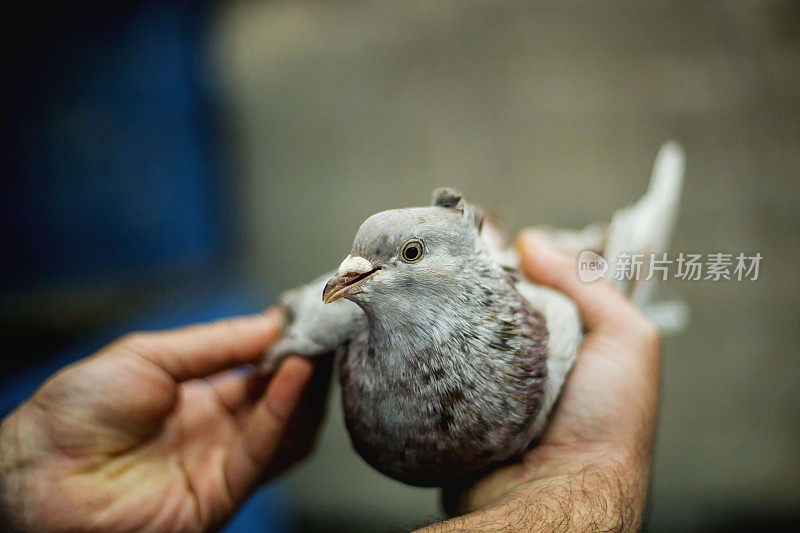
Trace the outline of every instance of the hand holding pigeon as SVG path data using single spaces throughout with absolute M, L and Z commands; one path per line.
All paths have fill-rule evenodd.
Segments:
M 485 224 L 481 211 L 451 189 L 436 190 L 431 207 L 392 210 L 373 215 L 359 228 L 351 251 L 334 274 L 286 294 L 282 301 L 291 321 L 282 338 L 267 354 L 266 366 L 274 366 L 289 353 L 313 356 L 335 350 L 342 352 L 340 373 L 346 422 L 355 449 L 374 467 L 392 477 L 414 485 L 440 485 L 464 479 L 492 465 L 522 455 L 543 430 L 583 337 L 581 318 L 573 302 L 558 291 L 528 282 L 519 272 L 516 253 L 503 247 L 496 228 Z M 616 214 L 607 228 L 595 225 L 578 232 L 550 231 L 559 246 L 574 251 L 587 248 L 610 256 L 608 251 L 660 252 L 666 249 L 682 183 L 682 153 L 676 144 L 666 144 L 659 155 L 649 193 L 637 204 Z M 651 285 L 631 282 L 619 287 L 644 308 L 650 305 Z M 577 279 L 577 269 L 567 274 Z
M 566 529 L 578 531 L 639 531 L 644 513 L 656 422 L 659 382 L 658 338 L 651 323 L 606 282 L 587 284 L 575 278 L 576 257 L 553 248 L 542 235 L 524 232 L 517 241 L 521 268 L 530 279 L 558 289 L 576 303 L 588 329 L 568 380 L 543 435 L 521 460 L 501 467 L 466 484 L 452 485 L 445 489 L 443 501 L 451 515 L 470 513 L 424 529 L 425 533 L 506 529 L 525 531 L 545 531 Z

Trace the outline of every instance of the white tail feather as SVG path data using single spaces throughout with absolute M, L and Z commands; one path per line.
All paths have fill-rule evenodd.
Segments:
M 585 250 L 602 254 L 608 263 L 605 277 L 653 321 L 659 331 L 665 334 L 678 332 L 684 328 L 689 316 L 688 309 L 682 301 L 654 301 L 654 290 L 659 279 L 658 274 L 648 281 L 650 254 L 657 254 L 658 258 L 668 250 L 679 207 L 683 181 L 685 155 L 680 145 L 674 141 L 668 141 L 662 145 L 657 155 L 648 189 L 642 198 L 634 204 L 615 212 L 609 224 L 596 223 L 579 230 L 558 229 L 542 226 L 536 229 L 547 234 L 555 246 L 576 255 Z M 639 279 L 625 279 L 617 275 L 618 261 L 621 254 L 642 254 L 642 266 Z M 491 250 L 500 263 L 516 266 L 517 257 L 512 250 Z
M 658 258 L 668 250 L 679 206 L 683 180 L 685 156 L 683 150 L 677 142 L 669 141 L 662 146 L 657 155 L 648 189 L 644 196 L 633 205 L 616 212 L 608 228 L 607 238 L 603 253 L 609 264 L 609 279 L 656 323 L 657 327 L 664 332 L 672 332 L 682 329 L 689 314 L 682 302 L 671 302 L 668 306 L 653 302 L 653 291 L 660 277 L 656 275 L 648 280 L 650 266 L 649 261 L 652 253 Z M 629 280 L 616 275 L 620 254 L 644 254 L 640 277 Z

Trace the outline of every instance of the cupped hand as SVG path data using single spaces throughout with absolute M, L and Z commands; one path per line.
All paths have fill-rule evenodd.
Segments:
M 274 309 L 267 313 L 163 332 L 131 334 L 55 374 L 26 402 L 4 420 L 0 428 L 0 480 L 5 513 L 18 528 L 39 531 L 199 531 L 224 523 L 259 481 L 282 471 L 309 451 L 320 420 L 330 374 L 330 359 L 315 363 L 298 357 L 289 357 L 274 375 L 264 379 L 242 367 L 256 361 L 280 333 L 282 314 Z
M 498 469 L 468 486 L 445 494 L 445 501 L 456 502 L 451 510 L 460 513 L 481 511 L 444 523 L 458 530 L 468 530 L 472 524 L 505 523 L 512 517 L 525 530 L 635 529 L 641 521 L 646 496 L 657 413 L 660 362 L 658 337 L 652 324 L 609 284 L 602 280 L 586 284 L 578 279 L 576 258 L 553 247 L 544 236 L 528 232 L 520 235 L 517 244 L 522 269 L 531 280 L 561 291 L 575 302 L 583 318 L 587 332 L 573 367 L 544 434 L 521 461 Z

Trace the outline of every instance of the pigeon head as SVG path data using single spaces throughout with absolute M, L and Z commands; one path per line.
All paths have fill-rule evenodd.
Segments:
M 482 215 L 478 209 L 464 201 L 461 194 L 451 189 L 439 189 L 434 192 L 432 206 L 384 211 L 371 216 L 359 228 L 351 251 L 341 264 L 336 274 L 329 280 L 323 292 L 323 301 L 328 304 L 343 297 L 355 302 L 368 312 L 382 306 L 395 309 L 405 306 L 413 306 L 416 300 L 440 293 L 452 284 L 442 283 L 443 279 L 451 280 L 480 257 L 483 245 L 479 235 L 482 224 Z

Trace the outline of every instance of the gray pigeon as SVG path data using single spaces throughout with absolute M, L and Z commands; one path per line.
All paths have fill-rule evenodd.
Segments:
M 573 303 L 559 292 L 529 282 L 518 271 L 515 250 L 503 247 L 498 229 L 484 222 L 481 211 L 449 188 L 434 191 L 432 206 L 385 211 L 369 217 L 358 230 L 351 252 L 334 273 L 285 294 L 281 301 L 290 319 L 282 338 L 266 353 L 265 366 L 272 369 L 289 353 L 312 357 L 336 351 L 341 352 L 340 371 L 346 425 L 355 449 L 369 464 L 390 477 L 415 485 L 436 486 L 462 479 L 493 464 L 520 456 L 541 433 L 582 340 L 581 319 Z M 616 213 L 609 226 L 594 225 L 576 232 L 549 230 L 557 246 L 573 250 L 665 252 L 682 184 L 683 153 L 676 143 L 666 143 L 659 154 L 648 194 L 636 205 Z M 619 285 L 646 311 L 652 287 L 625 282 Z M 657 309 L 673 330 L 683 321 L 680 305 Z M 637 291 L 646 291 L 648 298 L 637 297 Z

